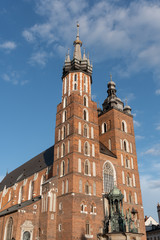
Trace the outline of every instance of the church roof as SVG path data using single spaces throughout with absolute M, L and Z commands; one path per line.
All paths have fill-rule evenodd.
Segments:
M 13 213 L 17 211 L 22 208 L 26 207 L 40 200 L 41 198 L 41 196 L 38 196 L 30 200 L 28 200 L 19 204 L 14 205 L 9 208 L 6 209 L 1 212 L 0 213 L 0 217 L 5 215 Z
M 6 188 L 13 186 L 15 183 L 19 182 L 40 171 L 47 167 L 51 166 L 53 164 L 54 156 L 54 146 L 52 146 L 38 155 L 33 158 L 22 165 L 11 172 L 7 174 L 0 184 L 0 191 L 2 191 L 6 185 Z
M 99 141 L 100 153 L 116 158 L 117 158 L 116 155 L 111 152 L 105 145 L 100 142 Z

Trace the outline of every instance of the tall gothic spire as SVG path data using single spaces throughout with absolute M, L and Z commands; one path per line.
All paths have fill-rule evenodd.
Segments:
M 82 58 L 81 51 L 82 41 L 80 40 L 79 35 L 79 23 L 77 23 L 77 32 L 76 39 L 73 44 L 74 46 L 74 48 L 73 59 L 70 59 L 70 56 L 69 51 L 67 55 L 66 54 L 65 62 L 63 67 L 63 71 L 62 78 L 71 71 L 77 71 L 77 70 L 85 72 L 89 75 L 92 76 L 92 64 L 90 63 L 89 56 L 87 58 L 85 54 L 85 50 L 84 48 L 84 53 Z M 91 81 L 92 83 L 92 79 L 91 77 Z
M 77 22 L 77 34 L 76 39 L 73 44 L 74 46 L 74 51 L 73 58 L 80 60 L 81 60 L 81 50 L 82 42 L 79 38 L 79 25 Z

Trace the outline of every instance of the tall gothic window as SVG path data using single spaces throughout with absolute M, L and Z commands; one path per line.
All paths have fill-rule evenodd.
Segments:
M 66 108 L 67 104 L 67 97 L 64 97 L 63 104 L 63 108 Z
M 102 125 L 102 134 L 107 132 L 107 125 L 108 124 L 104 123 Z
M 108 193 L 113 189 L 114 185 L 114 174 L 113 169 L 110 163 L 107 162 L 104 166 L 104 192 L 107 193 Z
M 88 121 L 88 111 L 85 109 L 84 108 L 83 115 L 84 120 Z
M 88 137 L 88 125 L 86 124 L 84 124 L 84 137 Z
M 78 82 L 77 74 L 75 74 L 74 77 L 73 86 L 73 90 L 77 90 L 77 86 Z
M 127 132 L 127 125 L 125 121 L 123 119 L 121 127 L 122 131 Z
M 88 156 L 90 155 L 90 146 L 88 142 L 85 142 L 84 145 L 84 154 Z
M 12 238 L 12 233 L 13 223 L 13 219 L 14 218 L 10 217 L 8 222 L 7 227 L 6 240 L 11 240 Z
M 87 83 L 86 76 L 84 76 L 84 92 L 87 92 Z
M 61 176 L 64 176 L 65 174 L 65 163 L 64 159 L 61 163 Z
M 88 100 L 87 96 L 84 96 L 83 100 L 84 106 L 88 107 Z
M 84 173 L 87 175 L 91 174 L 90 173 L 90 164 L 89 160 L 85 160 L 84 167 Z
M 23 194 L 23 186 L 21 186 L 19 190 L 18 204 L 20 204 L 22 202 Z
M 65 122 L 67 119 L 67 111 L 64 111 L 63 113 L 63 117 L 62 121 Z

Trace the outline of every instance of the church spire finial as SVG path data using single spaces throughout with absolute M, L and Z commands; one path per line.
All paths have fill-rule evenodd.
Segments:
M 110 80 L 112 83 L 112 74 L 110 72 Z
M 79 22 L 77 20 L 77 40 L 79 40 Z
M 81 50 L 82 42 L 79 38 L 79 23 L 77 23 L 77 34 L 76 39 L 73 44 L 75 48 L 74 51 L 73 58 L 76 59 L 81 60 Z

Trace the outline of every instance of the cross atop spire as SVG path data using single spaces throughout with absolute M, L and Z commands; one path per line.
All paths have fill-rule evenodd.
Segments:
M 112 81 L 112 74 L 110 72 L 110 81 Z
M 74 47 L 74 51 L 73 58 L 74 58 L 78 60 L 81 60 L 81 50 L 82 42 L 79 38 L 79 23 L 77 23 L 77 34 L 76 39 L 73 44 L 75 48 Z

